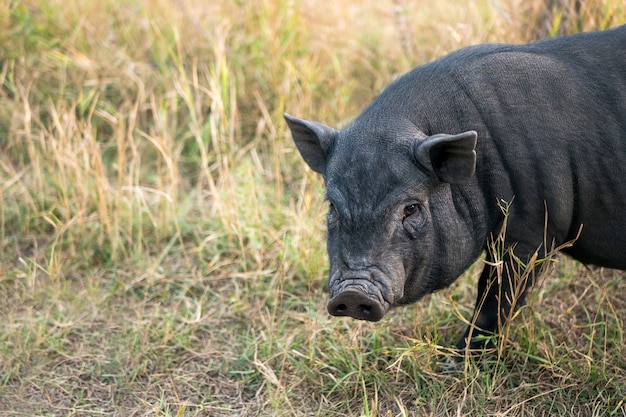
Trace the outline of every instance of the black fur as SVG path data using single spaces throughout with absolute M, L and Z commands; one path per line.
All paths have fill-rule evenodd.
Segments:
M 524 262 L 535 252 L 562 244 L 576 237 L 582 225 L 580 236 L 565 252 L 582 262 L 626 270 L 626 25 L 607 31 L 575 35 L 523 45 L 483 45 L 466 48 L 414 70 L 395 81 L 349 126 L 339 132 L 326 126 L 285 115 L 303 159 L 324 176 L 330 208 L 328 230 L 328 250 L 330 261 L 330 290 L 332 298 L 349 287 L 367 294 L 360 303 L 369 300 L 384 312 L 391 306 L 410 303 L 455 281 L 486 249 L 488 261 L 494 257 L 487 249 L 490 237 L 498 234 L 503 223 L 502 202 L 510 203 L 505 245 Z M 500 287 L 493 283 L 494 271 L 488 262 L 480 278 L 478 300 L 486 296 L 483 306 L 477 301 L 475 318 L 481 333 L 497 331 L 499 314 L 508 315 L 511 286 L 506 275 Z M 456 346 L 465 348 L 469 329 Z M 504 274 L 515 264 L 508 256 Z

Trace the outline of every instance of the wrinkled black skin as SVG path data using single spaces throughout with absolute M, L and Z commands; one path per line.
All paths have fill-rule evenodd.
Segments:
M 626 25 L 607 31 L 575 35 L 523 45 L 487 44 L 466 48 L 411 71 L 394 82 L 348 127 L 340 132 L 320 124 L 286 116 L 298 148 L 311 167 L 324 175 L 330 207 L 328 223 L 328 250 L 330 262 L 330 291 L 332 296 L 349 283 L 359 283 L 386 307 L 408 304 L 449 285 L 485 251 L 489 262 L 488 241 L 500 232 L 504 217 L 498 202 L 510 202 L 505 244 L 523 261 L 536 251 L 559 245 L 576 238 L 582 224 L 582 232 L 573 245 L 563 251 L 582 262 L 626 270 Z M 433 167 L 415 157 L 414 146 L 436 134 L 455 134 L 468 131 L 477 131 L 475 172 L 462 183 L 446 183 Z M 499 319 L 509 315 L 510 289 L 508 272 L 514 264 L 505 267 L 501 286 L 494 282 L 495 269 L 487 261 L 479 280 L 474 335 L 497 332 Z M 460 349 L 467 347 L 469 328 L 456 346 Z M 405 217 L 405 209 L 412 204 L 419 206 L 417 212 Z M 480 347 L 476 340 L 469 346 Z

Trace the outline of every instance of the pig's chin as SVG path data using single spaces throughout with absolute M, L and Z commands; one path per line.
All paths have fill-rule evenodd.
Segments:
M 346 316 L 361 320 L 378 321 L 382 319 L 392 304 L 389 298 L 388 278 L 378 270 L 369 270 L 351 270 L 333 273 L 329 281 L 330 299 L 327 306 L 328 312 L 334 316 Z
M 431 293 L 431 291 L 426 291 L 426 290 L 417 294 L 407 295 L 396 301 L 395 306 L 403 306 L 415 303 Z
M 438 289 L 436 285 L 437 281 L 437 275 L 433 273 L 433 271 L 425 262 L 419 262 L 420 267 L 416 269 L 406 268 L 407 274 L 404 280 L 403 279 L 404 285 L 402 292 L 402 296 L 395 301 L 394 306 L 402 306 L 412 304 L 431 294 Z

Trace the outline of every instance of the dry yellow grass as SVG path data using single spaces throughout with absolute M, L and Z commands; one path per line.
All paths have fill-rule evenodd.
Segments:
M 194 0 L 6 1 L 0 3 L 0 378 L 0 416 L 185 415 L 453 416 L 464 415 L 626 415 L 626 393 L 624 273 L 583 268 L 563 259 L 509 330 L 500 360 L 484 369 L 472 366 L 458 374 L 441 374 L 438 359 L 456 338 L 473 303 L 475 275 L 471 270 L 456 286 L 420 304 L 395 311 L 383 322 L 375 325 L 328 318 L 325 308 L 324 202 L 320 179 L 308 172 L 298 158 L 281 117 L 283 111 L 335 125 L 345 124 L 396 76 L 421 63 L 465 45 L 487 41 L 518 42 L 559 33 L 601 29 L 626 22 L 626 11 L 622 0 L 561 1 L 347 1 L 280 0 L 207 2 Z

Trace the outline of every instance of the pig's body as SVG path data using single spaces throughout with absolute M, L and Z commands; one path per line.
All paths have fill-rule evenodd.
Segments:
M 340 132 L 314 122 L 286 117 L 302 156 L 314 170 L 324 174 L 330 208 L 328 224 L 328 249 L 330 260 L 330 313 L 378 321 L 391 306 L 410 303 L 455 281 L 488 246 L 490 237 L 498 235 L 504 218 L 501 205 L 510 202 L 505 244 L 524 262 L 531 254 L 579 238 L 564 251 L 580 261 L 613 268 L 626 269 L 626 25 L 612 30 L 571 36 L 524 45 L 483 45 L 463 49 L 408 73 L 389 86 L 350 126 Z M 500 286 L 493 282 L 494 272 L 488 261 L 480 279 L 478 299 L 485 297 L 484 305 L 476 310 L 476 325 L 485 332 L 497 331 L 498 314 L 508 312 L 510 295 L 507 275 Z M 465 347 L 467 332 L 457 346 Z

